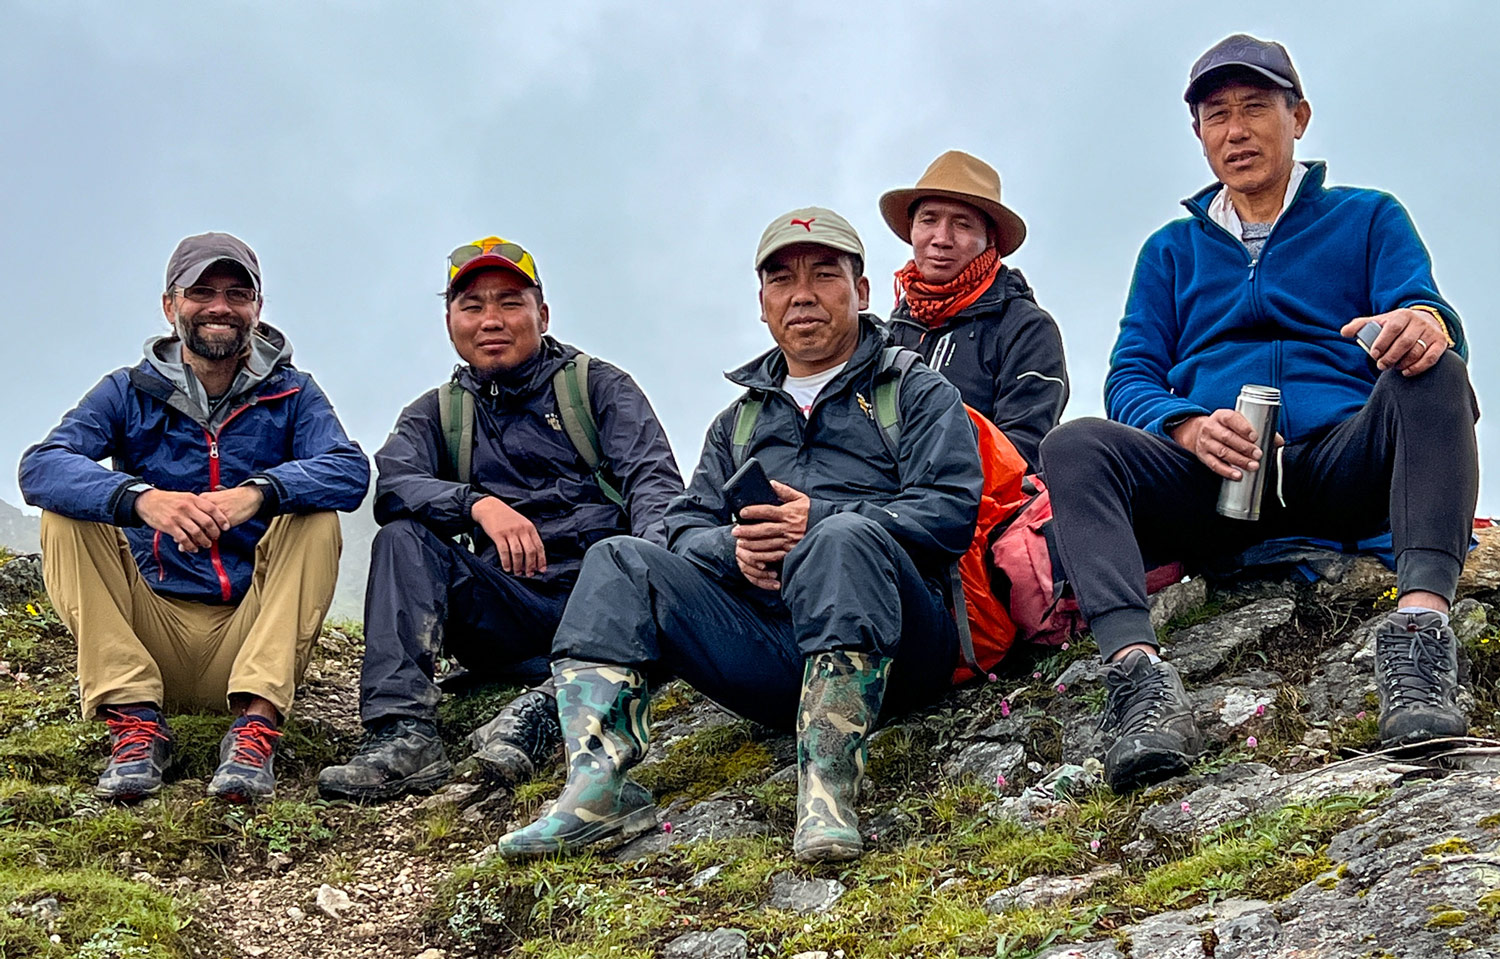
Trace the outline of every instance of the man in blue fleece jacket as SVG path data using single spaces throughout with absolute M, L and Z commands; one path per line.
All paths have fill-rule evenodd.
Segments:
M 1185 98 L 1216 183 L 1184 202 L 1190 214 L 1153 233 L 1140 252 L 1105 387 L 1108 420 L 1078 419 L 1050 433 L 1040 451 L 1052 494 L 1059 557 L 1106 662 L 1107 724 L 1119 733 L 1106 758 L 1107 776 L 1116 790 L 1145 785 L 1189 768 L 1201 742 L 1178 673 L 1158 656 L 1145 595 L 1146 563 L 1229 555 L 1269 538 L 1296 534 L 1356 541 L 1390 526 L 1397 560 L 1398 606 L 1378 632 L 1376 654 L 1382 741 L 1390 745 L 1464 734 L 1468 722 L 1456 705 L 1456 642 L 1446 617 L 1461 571 L 1477 498 L 1476 403 L 1465 365 L 1467 347 L 1459 316 L 1437 291 L 1427 252 L 1401 204 L 1382 191 L 1325 185 L 1325 164 L 1295 161 L 1292 150 L 1312 117 L 1298 75 L 1282 45 L 1236 34 L 1215 45 L 1194 64 Z M 1247 383 L 1281 390 L 1278 446 L 1264 462 L 1251 424 L 1232 407 Z M 1215 511 L 1222 481 L 1269 469 L 1259 521 L 1227 519 Z M 1367 356 L 1354 336 L 1371 322 L 1380 327 Z

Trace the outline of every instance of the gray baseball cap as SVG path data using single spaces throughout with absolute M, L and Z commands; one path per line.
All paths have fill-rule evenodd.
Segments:
M 1246 34 L 1234 34 L 1220 41 L 1203 54 L 1193 65 L 1184 98 L 1190 106 L 1202 99 L 1203 92 L 1211 75 L 1228 68 L 1247 69 L 1265 77 L 1281 88 L 1291 90 L 1299 97 L 1303 96 L 1300 79 L 1284 46 L 1278 42 L 1262 40 Z
M 261 280 L 258 259 L 251 248 L 238 238 L 226 233 L 210 232 L 187 237 L 180 241 L 169 260 L 166 273 L 166 288 L 169 292 L 175 286 L 189 286 L 194 284 L 210 266 L 222 261 L 230 261 L 247 272 L 255 289 L 260 292 Z
M 838 214 L 826 208 L 810 207 L 791 211 L 773 220 L 764 231 L 755 256 L 755 266 L 758 271 L 770 256 L 779 250 L 798 243 L 813 243 L 857 256 L 863 262 L 865 255 L 862 243 L 857 233 L 849 222 Z

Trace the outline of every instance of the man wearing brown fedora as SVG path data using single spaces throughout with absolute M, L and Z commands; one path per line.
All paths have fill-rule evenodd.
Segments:
M 1447 618 L 1467 550 L 1478 489 L 1475 398 L 1467 375 L 1464 326 L 1435 285 L 1430 258 L 1407 213 L 1388 192 L 1325 184 L 1326 164 L 1296 161 L 1293 150 L 1312 118 L 1299 77 L 1284 46 L 1241 34 L 1221 40 L 1194 63 L 1184 97 L 1215 182 L 1183 202 L 1189 213 L 1153 233 L 1139 255 L 1105 386 L 1108 419 L 1075 419 L 1048 435 L 1041 451 L 1051 490 L 1056 552 L 1105 661 L 1106 725 L 1119 735 L 1104 759 L 1109 783 L 1117 789 L 1147 785 L 1189 768 L 1202 742 L 1169 648 L 1163 660 L 1147 611 L 1144 569 L 1154 561 L 1227 559 L 1275 537 L 1318 537 L 1339 545 L 1390 534 L 1397 580 L 1397 607 L 1374 632 L 1381 741 L 1392 746 L 1464 734 L 1469 723 L 1457 703 L 1456 639 Z M 1258 519 L 1219 503 L 1224 484 L 1246 481 L 1265 470 Z M 1256 430 L 1236 401 L 1246 387 L 1278 401 L 1279 419 Z
M 962 151 L 948 151 L 934 161 L 914 187 L 889 191 L 880 198 L 883 218 L 900 239 L 912 245 L 912 259 L 896 273 L 898 299 L 890 321 L 894 342 L 918 351 L 930 366 L 956 384 L 966 404 L 993 420 L 1035 470 L 1042 437 L 1058 423 L 1069 396 L 1064 351 L 1057 323 L 1040 307 L 1022 274 L 1001 262 L 1021 245 L 1027 233 L 1023 220 L 1002 203 L 999 173 L 982 161 Z

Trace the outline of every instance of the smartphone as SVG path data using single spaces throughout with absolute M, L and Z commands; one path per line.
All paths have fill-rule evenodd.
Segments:
M 733 520 L 740 523 L 739 513 L 744 508 L 753 505 L 778 505 L 781 499 L 775 494 L 764 468 L 757 458 L 751 456 L 724 484 L 722 489 Z
M 1356 339 L 1367 354 L 1370 354 L 1374 344 L 1382 329 L 1382 325 L 1372 319 L 1364 325 L 1356 334 Z

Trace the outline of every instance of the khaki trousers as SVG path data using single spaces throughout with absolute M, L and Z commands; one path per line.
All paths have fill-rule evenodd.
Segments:
M 44 580 L 51 602 L 78 644 L 82 707 L 85 718 L 95 717 L 102 706 L 148 701 L 165 707 L 222 707 L 231 693 L 268 699 L 284 716 L 290 713 L 296 685 L 304 673 L 334 591 L 342 539 L 335 512 L 277 516 L 257 545 L 251 588 L 237 606 L 205 604 L 157 595 L 142 577 L 122 533 L 112 525 L 74 520 L 44 511 L 41 523 Z

